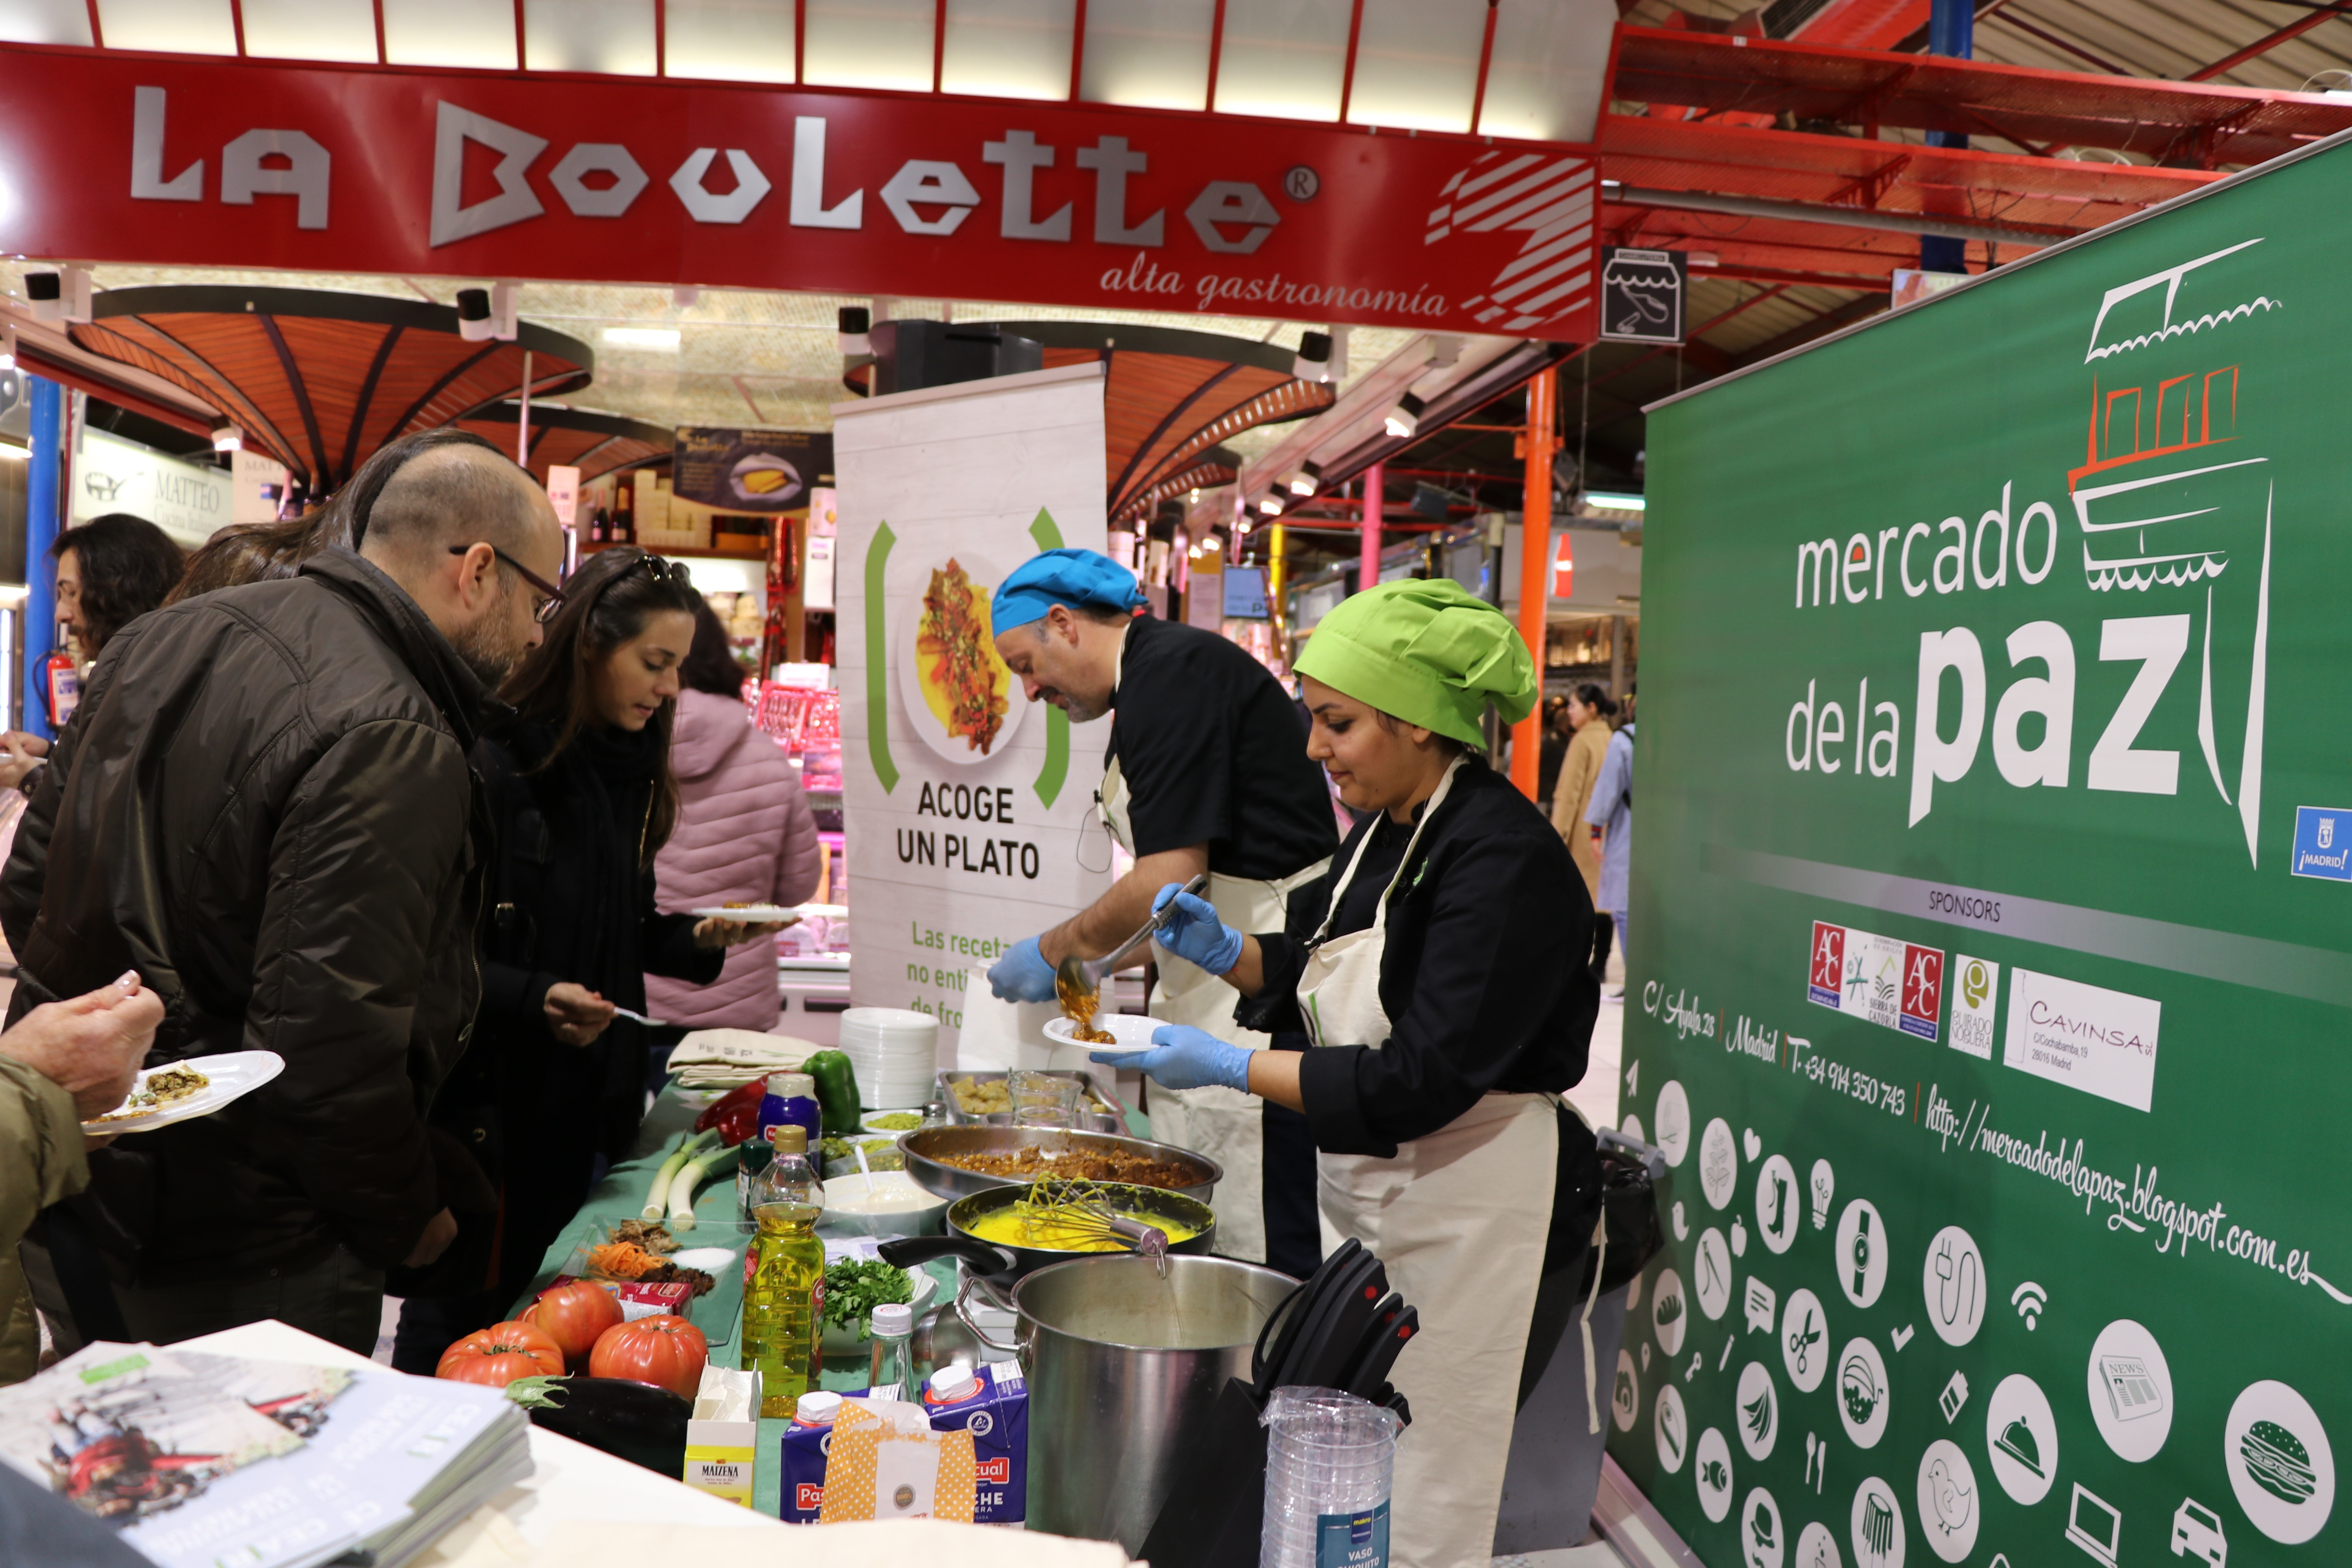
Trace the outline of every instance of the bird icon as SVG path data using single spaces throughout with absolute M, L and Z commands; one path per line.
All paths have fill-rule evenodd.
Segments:
M 1927 1479 L 1928 1493 L 1938 1525 L 1946 1534 L 1956 1534 L 1965 1528 L 1973 1510 L 1973 1488 L 1956 1473 L 1946 1459 L 1939 1457 L 1931 1461 Z

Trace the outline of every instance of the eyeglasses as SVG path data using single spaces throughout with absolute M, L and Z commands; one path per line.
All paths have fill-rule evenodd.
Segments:
M 494 546 L 490 546 L 496 558 L 510 568 L 530 586 L 544 596 L 534 611 L 534 620 L 542 626 L 552 620 L 563 605 L 566 596 L 561 588 L 536 574 L 513 557 Z M 450 545 L 448 552 L 454 555 L 465 555 L 473 545 Z

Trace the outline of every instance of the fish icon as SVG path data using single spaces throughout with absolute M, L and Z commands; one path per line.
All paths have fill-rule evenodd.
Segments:
M 1729 1485 L 1729 1474 L 1727 1467 L 1722 1459 L 1710 1458 L 1704 1461 L 1699 1468 L 1699 1478 L 1703 1485 L 1709 1490 L 1722 1490 Z

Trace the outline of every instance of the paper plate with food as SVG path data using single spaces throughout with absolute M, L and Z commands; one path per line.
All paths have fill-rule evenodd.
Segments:
M 686 912 L 697 918 L 719 918 L 755 924 L 793 923 L 801 920 L 803 911 L 799 908 L 756 902 L 741 902 L 696 908 Z
M 1055 1044 L 1103 1051 L 1137 1052 L 1153 1048 L 1152 1032 L 1164 1025 L 1165 1020 L 1139 1015 L 1097 1013 L 1090 1024 L 1095 1035 L 1108 1035 L 1108 1039 L 1090 1037 L 1080 1033 L 1081 1025 L 1066 1016 L 1057 1016 L 1047 1022 L 1043 1032 Z
M 272 1080 L 284 1069 L 284 1058 L 269 1050 L 250 1050 L 199 1057 L 142 1070 L 123 1103 L 114 1110 L 80 1123 L 86 1132 L 109 1135 L 148 1131 L 208 1115 Z
M 899 682 L 908 722 L 929 749 L 950 763 L 971 764 L 1003 752 L 1028 706 L 1011 670 L 997 654 L 991 627 L 990 601 L 1001 576 L 991 563 L 961 552 L 931 566 L 921 599 L 904 616 L 898 650 Z

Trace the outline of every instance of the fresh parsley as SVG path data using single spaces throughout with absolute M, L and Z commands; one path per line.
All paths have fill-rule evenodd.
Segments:
M 870 1338 L 870 1315 L 876 1305 L 911 1302 L 912 1285 L 906 1271 L 883 1262 L 844 1261 L 829 1264 L 824 1276 L 825 1316 L 829 1323 L 844 1329 L 856 1324 L 862 1338 Z

